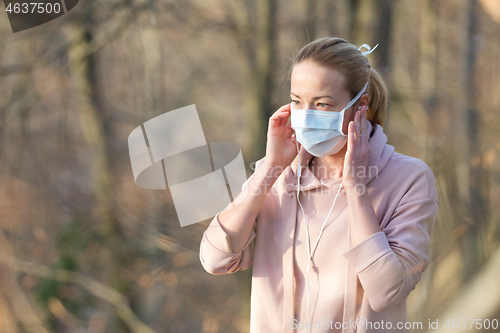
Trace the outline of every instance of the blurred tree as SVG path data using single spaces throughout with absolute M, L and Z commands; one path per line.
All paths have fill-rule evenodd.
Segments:
M 274 80 L 276 68 L 275 64 L 277 43 L 276 34 L 276 17 L 278 6 L 278 0 L 259 0 L 255 2 L 257 17 L 255 29 L 256 34 L 250 38 L 254 38 L 253 49 L 247 57 L 251 70 L 250 84 L 252 88 L 254 98 L 253 99 L 252 108 L 258 111 L 257 125 L 254 132 L 254 155 L 252 160 L 256 160 L 265 155 L 265 150 L 267 139 L 267 127 L 269 117 L 276 111 L 271 103 L 274 90 Z M 255 55 L 253 58 L 250 54 Z
M 306 8 L 305 27 L 308 38 L 308 39 L 307 43 L 311 42 L 317 38 L 316 35 L 318 19 L 317 10 L 317 1 L 312 1 L 306 0 L 305 3 Z
M 388 80 L 390 76 L 389 69 L 390 71 L 390 54 L 391 48 L 392 26 L 392 18 L 393 14 L 394 0 L 382 0 L 377 2 L 378 6 L 376 8 L 377 13 L 374 16 L 377 20 L 373 38 L 374 45 L 372 47 L 378 44 L 376 62 L 375 66 L 384 78 L 386 80 Z
M 463 270 L 466 281 L 473 277 L 478 269 L 485 262 L 485 254 L 482 247 L 485 240 L 483 236 L 487 213 L 487 205 L 484 197 L 483 182 L 484 172 L 483 165 L 484 161 L 483 152 L 481 145 L 480 125 L 481 121 L 478 106 L 477 95 L 478 83 L 476 75 L 476 68 L 478 44 L 478 4 L 477 0 L 469 0 L 469 22 L 467 38 L 467 51 L 466 72 L 467 138 L 468 144 L 467 148 L 469 163 L 469 215 L 466 220 L 469 224 L 465 234 L 464 245 L 464 265 Z

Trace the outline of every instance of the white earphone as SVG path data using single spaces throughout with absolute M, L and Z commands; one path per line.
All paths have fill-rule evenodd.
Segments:
M 310 244 L 310 240 L 308 228 L 308 224 L 306 216 L 303 208 L 301 204 L 299 199 L 300 191 L 300 181 L 302 169 L 300 158 L 300 154 L 298 146 L 298 142 L 296 141 L 297 150 L 298 154 L 299 162 L 297 173 L 297 199 L 298 203 L 301 208 L 305 222 L 306 227 L 307 241 L 308 254 L 309 262 L 307 270 L 307 274 L 306 278 L 307 282 L 308 300 L 307 301 L 306 322 L 308 318 L 309 304 L 310 297 L 309 274 L 310 270 L 312 261 L 312 257 L 315 251 L 323 232 L 326 223 L 332 211 L 338 196 L 343 185 L 343 180 L 342 180 L 334 200 L 329 212 L 323 224 L 320 234 L 314 247 L 311 253 Z

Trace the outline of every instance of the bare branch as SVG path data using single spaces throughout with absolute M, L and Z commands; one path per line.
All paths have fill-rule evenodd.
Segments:
M 137 317 L 128 304 L 127 300 L 122 294 L 111 288 L 82 274 L 61 269 L 55 269 L 39 264 L 21 260 L 15 258 L 3 250 L 0 256 L 0 261 L 10 266 L 15 271 L 33 275 L 48 279 L 54 280 L 65 283 L 71 283 L 79 286 L 83 288 L 91 294 L 108 302 L 115 307 L 117 314 L 132 332 L 141 333 L 154 333 L 154 331 Z

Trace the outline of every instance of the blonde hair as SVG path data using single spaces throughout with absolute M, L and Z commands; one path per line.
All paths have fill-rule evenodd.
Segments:
M 369 96 L 369 100 L 367 118 L 373 125 L 378 124 L 382 127 L 386 117 L 389 98 L 389 91 L 381 75 L 373 68 L 370 65 L 367 58 L 359 51 L 357 47 L 341 38 L 335 37 L 324 37 L 315 40 L 304 46 L 298 53 L 293 60 L 289 73 L 290 76 L 294 65 L 305 60 L 312 60 L 320 66 L 340 71 L 345 77 L 345 88 L 353 98 L 361 91 L 368 80 L 369 82 L 367 89 Z

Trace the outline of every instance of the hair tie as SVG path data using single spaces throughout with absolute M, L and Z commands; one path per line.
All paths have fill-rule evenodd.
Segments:
M 375 50 L 375 48 L 380 44 L 377 44 L 372 50 L 369 45 L 365 44 L 364 44 L 362 45 L 357 49 L 363 54 L 361 55 L 365 56 L 369 54 Z M 361 52 L 361 47 L 362 48 L 364 47 L 369 51 L 365 51 Z

